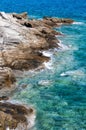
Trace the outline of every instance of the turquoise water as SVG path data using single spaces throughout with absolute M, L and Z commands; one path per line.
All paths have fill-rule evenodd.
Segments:
M 86 23 L 77 23 L 72 25 L 59 28 L 58 30 L 65 34 L 64 38 L 63 36 L 58 38 L 62 41 L 61 45 L 62 43 L 64 45 L 62 49 L 52 51 L 53 55 L 50 62 L 45 70 L 43 70 L 39 72 L 30 72 L 26 77 L 19 81 L 20 85 L 25 83 L 26 84 L 27 82 L 28 87 L 16 93 L 14 97 L 14 99 L 21 101 L 24 103 L 33 105 L 36 108 L 37 112 L 37 116 L 35 128 L 33 130 L 44 130 L 86 130 L 86 63 L 85 59 L 86 55 L 85 33 L 86 27 Z
M 39 18 L 45 15 L 51 16 L 62 17 L 68 17 L 73 18 L 76 22 L 73 24 L 69 26 L 63 26 L 59 28 L 56 28 L 56 30 L 61 32 L 66 35 L 61 37 L 57 37 L 61 40 L 61 48 L 53 50 L 50 50 L 50 52 L 46 52 L 51 54 L 51 61 L 47 64 L 47 68 L 43 70 L 39 71 L 28 72 L 23 79 L 18 80 L 19 87 L 20 86 L 27 83 L 27 87 L 24 89 L 19 88 L 15 95 L 13 96 L 13 100 L 17 100 L 18 101 L 32 106 L 36 109 L 37 115 L 36 122 L 34 128 L 31 129 L 34 130 L 86 130 L 86 0 L 81 0 L 83 1 L 77 0 L 44 0 L 38 1 L 40 0 L 34 0 L 33 2 L 30 0 L 21 0 L 15 1 L 17 0 L 10 1 L 2 0 L 0 6 L 0 10 L 8 12 L 11 12 L 15 11 L 17 12 L 28 11 L 30 16 L 34 17 Z

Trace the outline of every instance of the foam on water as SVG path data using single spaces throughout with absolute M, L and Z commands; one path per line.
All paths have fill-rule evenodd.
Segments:
M 73 22 L 74 25 L 85 25 L 85 23 L 83 22 Z
M 36 115 L 34 113 L 33 115 L 29 115 L 29 118 L 27 115 L 27 120 L 28 124 L 27 128 L 29 129 L 35 125 L 35 123 Z
M 40 80 L 38 83 L 38 85 L 47 86 L 49 86 L 52 82 L 53 81 L 47 80 Z
M 60 76 L 84 76 L 85 75 L 83 71 L 79 70 L 74 70 L 70 71 L 67 71 L 60 74 Z
M 53 54 L 53 50 L 48 50 L 50 51 L 44 51 L 42 52 L 44 56 L 51 57 Z
M 38 71 L 28 72 L 23 72 L 26 74 L 24 78 L 20 79 L 18 82 L 19 85 L 22 85 L 23 83 L 27 84 L 27 87 L 21 90 L 17 91 L 13 98 L 20 101 L 24 103 L 33 105 L 35 109 L 36 107 L 37 113 L 36 124 L 34 128 L 31 129 L 34 130 L 86 130 L 86 59 L 85 61 L 86 55 L 86 43 L 85 45 L 86 37 L 86 0 L 77 0 L 79 1 L 71 0 L 40 0 L 29 1 L 21 0 L 13 0 L 12 3 L 6 0 L 2 0 L 4 1 L 1 1 L 0 6 L 1 10 L 4 10 L 10 12 L 17 12 L 28 11 L 29 15 L 33 15 L 33 17 L 38 18 L 42 18 L 42 16 L 52 16 L 59 17 L 64 18 L 62 17 L 71 18 L 75 20 L 73 21 L 78 21 L 80 22 L 75 22 L 71 25 L 63 26 L 56 29 L 58 31 L 63 32 L 61 33 L 65 35 L 64 36 L 60 36 L 57 38 L 63 41 L 59 43 L 60 48 L 59 49 L 55 49 L 53 53 L 51 52 L 53 51 L 48 52 L 44 52 L 44 55 L 47 56 L 51 57 L 51 61 L 47 63 L 44 63 L 46 67 L 47 68 L 39 72 Z M 52 83 L 47 84 L 49 83 L 46 81 L 52 81 Z M 40 87 L 40 84 L 43 84 L 44 86 Z
M 59 48 L 60 49 L 64 51 L 70 50 L 71 49 L 71 45 L 69 46 L 65 45 L 60 42 L 59 44 L 58 42 Z
M 53 68 L 52 64 L 53 66 L 53 58 L 54 50 L 50 50 L 48 51 L 44 51 L 42 52 L 44 56 L 50 57 L 50 60 L 47 62 L 45 62 L 43 63 L 45 67 L 46 68 L 50 70 L 54 69 Z
M 49 62 L 45 62 L 43 63 L 45 67 L 46 68 L 50 70 L 54 69 L 53 68 L 52 63 L 50 60 Z

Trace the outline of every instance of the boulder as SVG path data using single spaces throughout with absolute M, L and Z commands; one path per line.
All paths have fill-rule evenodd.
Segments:
M 24 106 L 23 105 L 8 103 L 10 102 L 4 103 L 0 102 L 0 130 L 6 130 L 7 128 L 11 129 L 20 130 L 28 130 L 34 125 L 35 119 L 35 112 L 33 108 Z

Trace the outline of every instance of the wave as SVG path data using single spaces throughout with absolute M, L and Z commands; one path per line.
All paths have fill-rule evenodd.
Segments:
M 8 128 L 7 126 L 6 130 L 10 130 L 9 126 Z
M 65 51 L 76 50 L 78 50 L 77 46 L 74 46 L 70 44 L 68 45 L 63 44 L 61 41 L 61 39 L 59 43 L 58 42 L 59 48 L 61 51 Z
M 44 67 L 50 70 L 53 69 L 52 64 L 52 57 L 54 53 L 54 50 L 50 50 L 46 51 L 42 51 L 42 54 L 47 57 L 51 57 L 50 58 L 49 62 L 45 62 L 43 63 Z
M 71 45 L 67 46 L 67 45 L 62 44 L 61 39 L 59 43 L 58 42 L 59 48 L 60 49 L 64 51 L 69 50 L 71 49 Z
M 81 76 L 81 77 L 85 75 L 83 71 L 81 70 L 74 70 L 70 71 L 67 71 L 60 74 L 61 77 L 70 76 Z
M 49 80 L 40 80 L 38 83 L 38 85 L 47 86 L 51 84 L 52 82 Z
M 53 68 L 52 65 L 52 61 L 50 60 L 49 62 L 45 62 L 43 63 L 45 67 L 46 68 L 50 70 L 54 69 Z
M 82 25 L 86 23 L 82 22 L 75 22 L 72 24 L 77 25 Z
M 45 56 L 50 57 L 53 55 L 53 52 L 50 51 L 52 50 L 48 51 L 44 51 L 41 53 Z

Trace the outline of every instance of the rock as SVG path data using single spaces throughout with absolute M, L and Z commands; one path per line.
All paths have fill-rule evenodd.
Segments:
M 47 50 L 53 48 L 58 48 L 59 46 L 59 41 L 56 37 L 56 35 L 61 35 L 61 33 L 57 32 L 54 30 L 53 29 L 54 26 L 58 26 L 62 24 L 67 23 L 69 24 L 73 22 L 74 21 L 70 19 L 66 19 L 50 18 L 46 17 L 41 20 L 33 20 L 27 19 L 27 13 L 16 14 L 16 13 L 11 14 L 7 14 L 3 12 L 0 12 L 0 80 L 0 89 L 7 87 L 10 87 L 11 89 L 11 85 L 16 81 L 16 78 L 13 73 L 13 70 L 25 70 L 34 69 L 42 65 L 43 63 L 44 62 L 49 61 L 50 58 L 45 56 L 42 55 L 44 54 L 38 53 L 43 50 Z
M 6 96 L 2 96 L 1 98 L 0 96 L 0 101 L 4 100 L 8 100 L 10 98 Z
M 30 54 L 30 56 L 27 60 L 27 57 L 25 60 L 21 59 L 22 60 L 16 60 L 12 63 L 11 68 L 21 70 L 26 70 L 31 69 L 29 70 L 34 69 L 40 66 L 44 61 L 48 61 L 50 59 L 48 57 L 42 56 L 35 56 L 37 55 L 33 56 L 35 55 L 31 56 Z
M 34 114 L 34 110 L 31 108 L 26 108 L 25 106 L 12 104 L 5 101 L 8 100 L 8 95 L 10 98 L 10 92 L 12 92 L 17 86 L 16 82 L 16 78 L 20 72 L 21 70 L 22 74 L 24 70 L 28 70 L 35 69 L 39 68 L 40 69 L 44 67 L 43 63 L 45 63 L 49 61 L 50 57 L 44 56 L 42 52 L 44 51 L 42 50 L 46 50 L 59 47 L 59 41 L 56 37 L 56 35 L 63 35 L 52 28 L 60 26 L 64 24 L 69 24 L 73 23 L 73 20 L 69 19 L 47 18 L 49 17 L 44 18 L 41 20 L 34 20 L 28 19 L 28 16 L 26 12 L 24 13 L 18 14 L 14 13 L 12 14 L 1 12 L 0 13 L 0 101 L 6 102 L 7 103 L 4 103 L 0 102 L 0 130 L 12 129 L 19 130 L 29 130 L 30 127 L 34 125 L 34 121 L 35 117 Z M 19 76 L 21 77 L 21 73 Z
M 64 24 L 71 24 L 75 21 L 71 19 L 67 19 L 63 18 L 65 19 L 61 19 L 61 22 Z
M 45 28 L 43 27 L 49 28 L 53 28 L 42 21 L 44 20 L 38 20 L 32 19 L 34 20 L 30 20 L 26 21 L 29 22 L 32 26 L 33 28 L 37 27 L 42 27 Z M 37 29 L 38 29 L 39 28 L 37 28 Z
M 48 44 L 48 49 L 53 48 L 58 48 L 60 46 L 58 44 L 59 42 L 56 37 L 52 34 L 49 34 L 45 36 L 46 40 Z
M 24 12 L 20 14 L 13 13 L 12 15 L 14 15 L 12 16 L 18 19 L 23 19 L 21 18 L 26 19 L 28 18 L 28 16 L 27 12 Z
M 74 21 L 72 19 L 60 18 L 54 18 L 44 17 L 43 20 L 44 23 L 50 26 L 58 26 L 62 24 L 72 24 Z
M 28 22 L 24 22 L 24 26 L 32 28 L 32 25 Z
M 27 20 L 22 20 L 24 21 L 18 21 L 21 25 L 31 28 L 33 27 L 31 23 Z
M 47 34 L 59 35 L 63 35 L 61 33 L 49 28 L 45 28 L 47 27 L 43 28 L 40 28 L 40 31 L 41 33 L 46 35 Z
M 34 109 L 30 107 L 28 108 L 22 105 L 17 104 L 5 103 L 1 103 L 0 101 L 0 130 L 6 130 L 8 126 L 9 129 L 13 129 L 18 130 L 16 129 L 21 130 L 28 130 L 34 125 L 35 119 L 35 113 Z
M 10 88 L 12 84 L 16 81 L 16 79 L 14 75 L 12 70 L 11 69 L 7 67 L 2 67 L 4 68 L 0 67 L 0 90 L 6 87 Z

